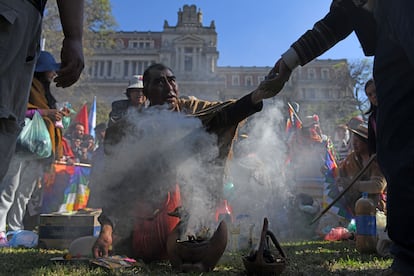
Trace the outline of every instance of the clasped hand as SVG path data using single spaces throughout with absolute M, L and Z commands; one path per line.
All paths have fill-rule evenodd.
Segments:
M 279 59 L 271 70 L 267 75 L 265 80 L 261 82 L 256 90 L 257 97 L 257 101 L 273 97 L 279 93 L 283 89 L 284 85 L 288 80 L 292 72 L 282 59 Z

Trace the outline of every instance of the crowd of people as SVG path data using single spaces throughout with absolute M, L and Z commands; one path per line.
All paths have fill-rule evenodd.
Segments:
M 213 169 L 214 180 L 207 180 L 202 174 L 192 175 L 192 181 L 205 182 L 208 202 L 214 207 L 222 203 L 223 181 L 239 123 L 263 109 L 263 100 L 276 96 L 286 83 L 297 66 L 306 64 L 332 47 L 354 31 L 366 55 L 374 56 L 374 79 L 367 82 L 365 91 L 371 105 L 367 113 L 368 121 L 339 126 L 335 142 L 338 160 L 336 186 L 340 189 L 348 185 L 357 172 L 363 168 L 372 155 L 376 154 L 376 160 L 364 176 L 354 183 L 353 189 L 344 197 L 345 204 L 354 216 L 354 203 L 361 192 L 367 192 L 374 201 L 378 209 L 386 213 L 388 234 L 393 243 L 390 253 L 395 257 L 388 275 L 414 275 L 414 240 L 411 232 L 414 222 L 411 201 L 414 196 L 413 182 L 413 133 L 410 129 L 413 116 L 410 107 L 413 100 L 414 81 L 411 76 L 414 71 L 413 33 L 414 21 L 410 14 L 414 7 L 414 2 L 407 0 L 392 1 L 380 0 L 333 0 L 329 12 L 288 49 L 275 64 L 265 80 L 252 92 L 239 99 L 222 102 L 211 102 L 190 97 L 180 97 L 176 77 L 169 67 L 159 63 L 150 65 L 141 76 L 133 76 L 126 90 L 127 100 L 114 102 L 105 133 L 100 139 L 98 149 L 93 139 L 84 133 L 84 126 L 77 124 L 64 136 L 59 123 L 68 115 L 66 108 L 58 108 L 49 87 L 53 81 L 60 87 L 68 87 L 78 80 L 84 66 L 82 44 L 83 0 L 57 0 L 64 38 L 60 64 L 47 52 L 39 53 L 41 22 L 45 1 L 12 1 L 0 0 L 0 4 L 15 17 L 3 16 L 0 35 L 5 42 L 0 54 L 0 154 L 3 159 L 0 166 L 0 244 L 7 245 L 6 223 L 11 230 L 23 228 L 22 221 L 28 200 L 36 184 L 50 165 L 55 161 L 90 163 L 94 152 L 99 152 L 104 161 L 100 187 L 96 187 L 90 205 L 104 209 L 100 217 L 101 229 L 92 249 L 94 257 L 108 256 L 111 250 L 150 262 L 171 257 L 169 236 L 185 223 L 192 208 L 177 214 L 180 207 L 189 208 L 197 193 L 185 186 L 180 166 L 188 157 L 206 158 Z M 33 116 L 34 111 L 40 112 L 47 126 L 52 143 L 52 155 L 48 158 L 37 160 L 21 160 L 14 155 L 17 138 L 25 118 Z M 320 128 L 318 115 L 309 115 L 303 122 L 301 146 L 316 148 L 329 145 Z M 183 151 L 170 153 L 179 144 L 164 144 L 164 140 L 172 139 L 171 125 L 176 127 L 176 134 L 187 131 L 174 122 L 185 122 L 193 130 L 181 137 L 186 146 Z M 150 131 L 158 134 L 150 139 L 159 152 L 148 156 L 127 149 L 136 149 Z M 121 168 L 116 164 L 128 155 L 130 163 Z M 300 204 L 313 201 L 302 195 Z M 187 137 L 199 137 L 198 144 Z M 138 155 L 138 159 L 131 159 L 131 153 Z M 143 152 L 150 149 L 145 143 Z M 216 155 L 214 148 L 207 147 L 216 144 Z M 167 120 L 170 124 L 163 124 L 162 120 Z
M 317 22 L 312 29 L 306 32 L 296 41 L 289 48 L 276 63 L 270 74 L 284 83 L 288 80 L 293 69 L 300 65 L 304 65 L 336 45 L 340 41 L 355 32 L 366 56 L 374 56 L 374 77 L 378 104 L 375 122 L 376 136 L 369 139 L 375 139 L 377 159 L 382 172 L 387 180 L 387 227 L 390 238 L 394 242 L 391 252 L 394 258 L 390 271 L 390 275 L 412 275 L 414 271 L 414 239 L 409 230 L 413 228 L 414 220 L 414 212 L 406 211 L 413 209 L 409 202 L 414 196 L 412 182 L 414 170 L 412 160 L 414 139 L 411 135 L 407 135 L 407 122 L 411 122 L 413 115 L 410 109 L 413 98 L 414 82 L 410 76 L 414 70 L 414 52 L 411 50 L 414 42 L 411 35 L 414 24 L 410 12 L 414 7 L 414 2 L 407 0 L 395 1 L 391 2 L 382 0 L 353 1 L 349 0 L 333 0 L 326 16 Z

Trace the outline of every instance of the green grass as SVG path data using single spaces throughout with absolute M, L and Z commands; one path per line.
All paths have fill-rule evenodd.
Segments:
M 115 271 L 109 271 L 99 267 L 92 266 L 87 263 L 55 263 L 49 260 L 54 257 L 61 257 L 66 251 L 38 249 L 6 248 L 0 248 L 0 275 L 51 275 L 55 276 L 64 275 L 79 275 L 83 276 L 96 275 L 246 275 L 242 261 L 243 252 L 225 252 L 218 264 L 213 272 L 205 273 L 200 273 L 178 274 L 174 272 L 168 262 L 162 262 L 145 265 L 141 264 L 136 267 L 128 269 Z M 287 255 L 288 263 L 282 275 L 313 275 L 317 276 L 324 275 L 377 275 L 383 270 L 389 267 L 392 260 L 389 258 L 382 258 L 374 254 L 370 255 L 362 255 L 356 251 L 354 242 L 350 241 L 336 242 L 311 241 L 307 242 L 281 243 L 282 247 Z

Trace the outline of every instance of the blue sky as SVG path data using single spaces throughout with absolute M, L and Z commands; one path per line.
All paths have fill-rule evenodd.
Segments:
M 177 11 L 186 4 L 190 5 L 194 4 L 203 12 L 203 26 L 209 26 L 214 19 L 218 36 L 219 66 L 272 66 L 280 56 L 299 36 L 312 27 L 315 22 L 323 17 L 329 11 L 330 0 L 259 0 L 255 1 L 239 0 L 161 0 L 157 1 L 137 0 L 111 0 L 113 14 L 118 24 L 118 30 L 127 31 L 162 31 L 164 20 L 167 20 L 170 26 L 175 26 L 177 22 Z M 354 33 L 319 58 L 326 59 L 338 59 L 347 58 L 350 62 L 365 58 Z

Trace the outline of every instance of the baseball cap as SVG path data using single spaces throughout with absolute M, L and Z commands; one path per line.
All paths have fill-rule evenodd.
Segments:
M 52 54 L 46 51 L 41 51 L 36 63 L 35 70 L 35 72 L 42 72 L 53 71 L 57 71 L 61 68 L 60 67 L 61 64 L 56 62 L 56 61 Z

